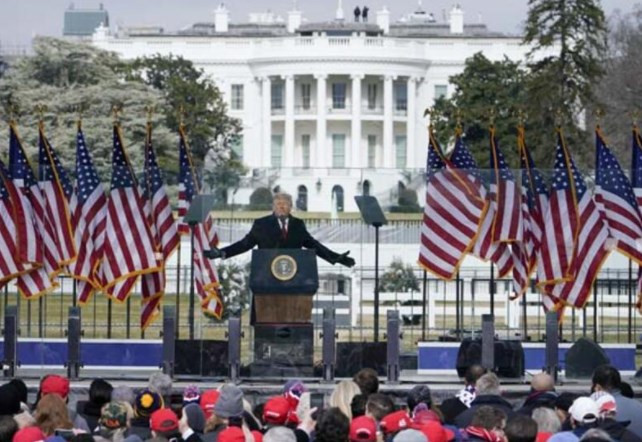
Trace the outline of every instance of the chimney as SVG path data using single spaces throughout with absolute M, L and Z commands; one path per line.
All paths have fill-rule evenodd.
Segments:
M 376 22 L 383 32 L 383 34 L 388 34 L 390 26 L 390 12 L 384 5 L 383 8 L 376 12 Z
M 450 14 L 450 34 L 464 34 L 464 12 L 458 4 L 451 9 Z
M 215 11 L 215 32 L 220 33 L 224 33 L 228 32 L 229 18 L 229 12 L 224 3 L 221 3 Z
M 287 29 L 289 33 L 295 33 L 297 29 L 301 26 L 302 20 L 302 11 L 295 9 L 292 10 L 287 13 Z
M 343 21 L 344 19 L 344 15 L 343 4 L 342 0 L 338 0 L 337 5 L 337 7 L 335 15 L 335 20 L 339 21 Z

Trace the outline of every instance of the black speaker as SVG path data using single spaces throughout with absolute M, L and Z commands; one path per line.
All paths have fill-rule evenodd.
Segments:
M 290 324 L 286 325 L 270 324 L 258 324 L 254 326 L 254 363 L 286 367 L 289 366 L 312 366 L 313 362 L 313 324 Z
M 524 361 L 524 352 L 520 341 L 508 340 L 496 340 L 494 343 L 494 365 L 496 374 L 501 377 L 512 378 L 523 377 L 525 368 Z M 464 338 L 460 345 L 457 357 L 456 368 L 459 377 L 463 377 L 468 367 L 474 364 L 481 364 L 481 339 Z
M 565 369 L 567 378 L 591 378 L 595 368 L 601 365 L 610 363 L 610 359 L 599 345 L 590 339 L 582 337 L 575 342 L 569 349 L 566 354 Z
M 221 340 L 175 340 L 175 374 L 180 375 L 195 375 L 202 376 L 223 377 L 228 375 L 228 342 Z
M 378 372 L 378 376 L 386 376 L 386 370 L 387 342 L 339 342 L 337 345 L 337 363 L 335 373 L 336 377 L 351 377 L 362 368 L 371 368 Z

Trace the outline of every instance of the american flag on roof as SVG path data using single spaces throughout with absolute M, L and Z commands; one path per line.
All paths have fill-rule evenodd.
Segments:
M 549 207 L 544 233 L 544 238 L 540 260 L 550 256 L 556 256 L 556 252 L 563 246 L 564 252 L 558 260 L 566 262 L 565 280 L 554 283 L 543 284 L 544 291 L 559 303 L 579 308 L 583 307 L 591 295 L 591 287 L 609 251 L 607 247 L 608 229 L 605 220 L 587 187 L 583 177 L 576 167 L 566 146 L 561 130 L 558 130 L 558 145 L 556 151 L 555 167 Z M 558 240 L 558 238 L 570 238 L 569 244 Z M 556 221 L 554 230 L 549 218 Z M 551 250 L 551 244 L 557 248 Z
M 419 263 L 428 271 L 440 278 L 450 280 L 455 276 L 462 261 L 473 242 L 486 207 L 485 202 L 477 187 L 470 184 L 467 179 L 444 157 L 431 129 L 429 136 L 429 140 L 426 176 L 426 196 L 420 242 Z
M 193 226 L 195 238 L 194 242 L 195 248 L 192 252 L 194 261 L 194 276 L 196 288 L 201 300 L 201 308 L 204 314 L 220 319 L 223 312 L 223 303 L 219 292 L 220 288 L 218 275 L 213 261 L 204 257 L 203 252 L 218 244 L 218 238 L 211 217 L 208 216 L 205 222 Z M 199 188 L 184 130 L 181 126 L 179 130 L 179 151 L 180 171 L 179 194 L 179 216 L 181 220 L 179 227 L 179 233 L 190 233 L 190 226 L 182 221 L 192 200 L 199 192 Z
M 107 208 L 107 198 L 97 173 L 93 165 L 92 159 L 87 147 L 82 130 L 79 123 L 76 139 L 76 191 L 74 195 L 75 206 L 72 217 L 75 233 L 75 242 L 78 254 L 77 259 L 70 267 L 72 275 L 77 281 L 77 299 L 81 305 L 86 303 L 94 292 L 101 289 L 101 283 L 98 273 L 99 266 L 102 258 L 105 235 Z
M 20 194 L 25 216 L 30 222 L 25 223 L 26 232 L 25 249 L 28 262 L 40 264 L 29 271 L 19 276 L 17 280 L 17 287 L 23 297 L 32 299 L 53 291 L 58 285 L 55 279 L 61 268 L 59 263 L 60 259 L 56 245 L 54 230 L 46 211 L 45 200 L 19 138 L 15 124 L 10 123 L 9 174 Z
M 486 261 L 490 260 L 497 265 L 499 277 L 503 277 L 507 275 L 512 268 L 512 256 L 509 248 L 507 244 L 499 242 L 493 242 L 492 237 L 492 228 L 496 207 L 485 187 L 484 180 L 472 155 L 462 140 L 461 136 L 457 136 L 455 147 L 450 157 L 450 160 L 454 166 L 460 170 L 473 187 L 477 189 L 481 197 L 487 200 L 487 209 L 484 215 L 480 226 L 472 249 L 472 253 L 479 258 Z
M 637 203 L 638 210 L 642 215 L 642 139 L 638 127 L 634 125 L 632 132 L 632 150 L 631 173 L 631 182 Z M 639 266 L 638 273 L 637 291 L 638 295 L 637 307 L 640 312 L 642 312 L 642 266 Z
M 141 192 L 144 204 L 145 213 L 153 236 L 156 249 L 161 251 L 162 257 L 162 271 L 144 275 L 142 279 L 141 329 L 145 329 L 159 313 L 159 307 L 164 294 L 166 281 L 164 267 L 166 261 L 178 246 L 180 239 L 171 208 L 169 199 L 164 185 L 161 171 L 158 165 L 152 143 L 152 125 L 148 122 L 145 146 L 145 166 Z
M 124 149 L 119 125 L 115 123 L 113 131 L 112 177 L 107 209 L 106 234 L 104 246 L 104 254 L 100 271 L 101 285 L 109 296 L 121 302 L 125 301 L 129 295 L 140 275 L 159 271 L 160 269 L 156 256 L 153 237 L 143 209 L 143 203 L 139 194 L 138 187 L 134 174 Z
M 596 179 L 595 200 L 608 226 L 609 237 L 617 241 L 615 245 L 619 251 L 638 263 L 642 265 L 642 219 L 631 183 L 624 173 L 615 156 L 606 144 L 603 134 L 598 126 L 596 130 Z
M 39 183 L 44 200 L 45 214 L 53 230 L 53 236 L 58 252 L 58 263 L 60 267 L 71 263 L 76 257 L 73 233 L 67 194 L 60 178 L 62 175 L 66 181 L 65 185 L 70 192 L 72 188 L 62 165 L 57 159 L 55 152 L 44 134 L 44 125 L 40 122 L 39 127 Z

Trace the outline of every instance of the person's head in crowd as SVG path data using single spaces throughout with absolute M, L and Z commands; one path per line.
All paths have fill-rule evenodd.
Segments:
M 353 417 L 351 407 L 352 399 L 361 392 L 360 388 L 353 380 L 341 380 L 335 387 L 329 399 L 329 407 L 338 407 L 350 420 Z
M 555 401 L 555 410 L 560 422 L 564 422 L 570 417 L 569 410 L 575 400 L 578 396 L 577 394 L 570 392 L 564 392 L 559 395 Z
M 338 407 L 332 407 L 323 411 L 318 418 L 315 427 L 315 442 L 348 442 L 350 422 L 343 412 Z
M 112 393 L 113 389 L 112 385 L 108 382 L 102 379 L 94 379 L 91 383 L 89 389 L 89 402 L 96 405 L 96 406 L 101 407 L 111 401 Z
M 66 402 L 68 398 L 70 390 L 70 384 L 69 379 L 63 376 L 57 375 L 46 375 L 42 380 L 40 384 L 40 389 L 39 394 L 40 398 L 50 394 L 55 394 L 59 396 Z
M 213 415 L 214 407 L 219 397 L 220 393 L 218 390 L 207 390 L 202 393 L 200 399 L 200 406 L 204 413 L 207 420 Z
M 599 417 L 599 409 L 597 403 L 592 399 L 588 397 L 578 397 L 569 409 L 572 427 L 588 426 L 596 424 Z
M 379 426 L 385 437 L 388 438 L 394 435 L 403 430 L 411 427 L 412 423 L 412 419 L 405 410 L 398 410 L 400 411 L 395 411 L 383 417 L 379 423 Z
M 599 418 L 605 419 L 615 418 L 617 408 L 615 398 L 611 394 L 604 391 L 598 391 L 591 394 L 590 398 L 596 402 L 599 412 Z
M 218 434 L 217 441 L 220 442 L 246 442 L 246 437 L 241 427 L 231 426 L 224 429 Z
M 170 376 L 161 372 L 155 372 L 150 375 L 148 386 L 149 389 L 158 393 L 162 396 L 165 402 L 169 403 L 169 399 L 171 395 L 172 389 L 172 380 Z
M 354 396 L 352 400 L 350 405 L 353 419 L 357 417 L 365 415 L 366 411 L 366 404 L 368 399 L 369 398 L 365 395 L 361 393 Z
M 284 426 L 288 421 L 288 416 L 292 410 L 289 401 L 283 396 L 275 396 L 268 399 L 263 408 L 262 420 L 265 425 L 272 426 Z
M 406 401 L 410 414 L 415 420 L 420 421 L 437 420 L 441 422 L 443 418 L 440 411 L 435 405 L 430 388 L 425 385 L 416 385 L 409 392 Z
M 607 432 L 601 429 L 597 428 L 593 428 L 586 431 L 578 441 L 585 442 L 613 442 L 613 440 Z
M 161 437 L 169 440 L 178 434 L 179 424 L 177 416 L 171 409 L 166 408 L 162 408 L 153 412 L 150 418 L 150 428 L 153 437 Z
M 156 411 L 164 407 L 164 400 L 160 393 L 147 389 L 143 390 L 136 396 L 134 404 L 134 410 L 136 417 L 143 418 L 148 418 Z
M 477 381 L 476 384 L 477 395 L 495 395 L 497 396 L 501 394 L 500 383 L 498 378 L 494 373 L 491 372 L 483 374 Z
M 622 381 L 620 383 L 620 391 L 622 395 L 622 396 L 633 399 L 635 395 L 632 387 L 628 382 Z
M 0 386 L 0 415 L 7 415 L 12 416 L 21 412 L 21 407 L 20 394 L 15 387 L 10 382 Z
M 113 401 L 104 405 L 101 410 L 101 414 L 98 422 L 100 435 L 106 439 L 113 440 L 122 438 L 129 427 L 130 419 L 127 406 L 124 402 L 117 402 Z
M 503 432 L 506 422 L 506 415 L 502 410 L 486 405 L 482 405 L 475 410 L 471 422 L 470 426 L 481 428 L 498 433 Z
M 535 420 L 529 416 L 521 414 L 517 414 L 508 421 L 504 429 L 504 432 L 508 442 L 535 442 L 538 431 L 538 426 Z
M 9 380 L 9 384 L 13 386 L 18 393 L 21 403 L 26 404 L 28 403 L 28 389 L 24 381 L 20 379 L 16 378 L 15 378 L 10 381 Z
M 475 387 L 478 379 L 488 371 L 481 365 L 479 364 L 473 364 L 468 367 L 465 373 L 464 377 L 466 386 L 470 386 Z
M 392 440 L 394 442 L 428 442 L 428 438 L 421 431 L 414 429 L 406 429 L 399 432 Z
M 36 424 L 43 432 L 47 436 L 53 435 L 56 429 L 72 429 L 73 425 L 70 419 L 65 401 L 57 394 L 45 394 L 38 403 L 35 413 Z
M 350 423 L 349 438 L 350 442 L 375 442 L 377 438 L 377 424 L 373 418 L 366 416 L 360 416 L 353 419 Z
M 43 432 L 38 426 L 32 426 L 21 429 L 15 433 L 13 437 L 12 442 L 36 442 L 44 440 L 47 436 Z
M 441 425 L 441 423 L 436 421 L 429 421 L 419 424 L 414 424 L 414 428 L 420 431 L 425 435 L 429 442 L 447 442 L 451 441 L 455 439 L 455 433 L 451 430 Z
M 386 395 L 378 393 L 369 395 L 366 405 L 366 415 L 374 418 L 378 423 L 385 416 L 391 413 L 394 409 L 394 403 L 391 398 Z
M 359 387 L 362 393 L 368 396 L 374 393 L 377 393 L 379 388 L 379 382 L 377 373 L 374 369 L 368 368 L 363 368 L 354 375 L 353 380 Z
M 594 371 L 592 378 L 592 391 L 601 391 L 603 390 L 609 392 L 620 389 L 621 379 L 619 371 L 614 367 L 607 364 L 598 366 Z
M 128 386 L 124 385 L 119 385 L 113 389 L 112 394 L 111 392 L 111 397 L 113 401 L 124 402 L 129 404 L 133 407 L 136 397 L 132 388 Z
M 183 406 L 194 403 L 198 404 L 200 401 L 200 391 L 199 386 L 191 384 L 193 385 L 188 385 L 184 388 L 183 395 Z
M 301 397 L 308 389 L 301 380 L 297 379 L 293 379 L 286 382 L 283 389 L 283 396 L 289 401 L 291 409 L 296 409 L 300 401 Z
M 549 374 L 545 372 L 541 372 L 534 375 L 531 380 L 531 391 L 545 392 L 546 391 L 555 391 L 555 383 L 553 377 Z
M 0 418 L 0 441 L 12 441 L 13 437 L 18 431 L 18 423 L 14 420 L 12 416 L 6 415 L 2 415 Z
M 243 404 L 243 394 L 239 387 L 233 384 L 229 383 L 221 387 L 219 396 L 214 406 L 213 413 L 218 417 L 222 419 L 228 419 L 231 417 L 241 417 L 244 411 Z
M 559 432 L 561 428 L 561 423 L 556 412 L 552 409 L 545 407 L 537 407 L 532 412 L 532 419 L 536 422 L 539 433 L 543 433 L 552 434 Z
M 200 434 L 204 434 L 205 422 L 205 415 L 199 404 L 192 403 L 183 407 L 182 411 L 182 415 L 181 419 L 184 419 L 184 421 L 195 433 Z
M 271 428 L 264 434 L 263 438 L 263 442 L 296 442 L 297 439 L 293 430 L 287 427 L 283 426 L 276 426 Z

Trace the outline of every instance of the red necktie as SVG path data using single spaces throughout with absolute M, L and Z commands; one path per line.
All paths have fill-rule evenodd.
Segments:
M 282 233 L 282 237 L 285 239 L 287 236 L 287 226 L 286 221 L 282 221 L 281 227 Z

